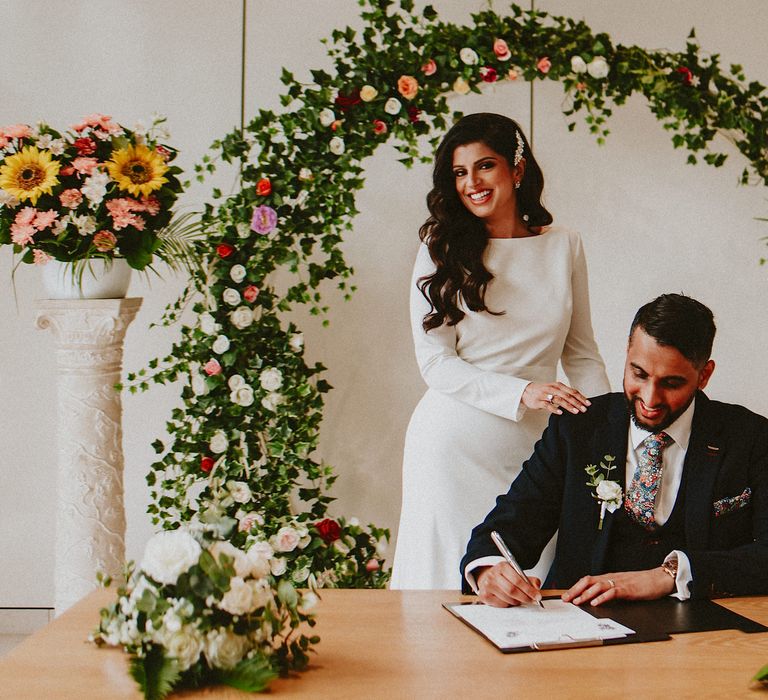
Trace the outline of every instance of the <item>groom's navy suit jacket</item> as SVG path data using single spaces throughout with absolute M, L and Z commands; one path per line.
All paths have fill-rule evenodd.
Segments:
M 608 476 L 626 490 L 625 477 L 629 416 L 623 394 L 615 393 L 591 399 L 592 404 L 585 414 L 554 416 L 507 494 L 498 497 L 496 505 L 483 522 L 474 529 L 461 568 L 464 592 L 471 592 L 463 575 L 467 564 L 483 556 L 499 556 L 489 532 L 498 530 L 523 568 L 533 567 L 551 536 L 559 531 L 555 557 L 544 587 L 568 588 L 584 575 L 606 573 L 606 555 L 616 514 L 606 513 L 602 529 L 598 529 L 600 506 L 587 482 L 586 464 L 599 464 L 608 455 L 614 455 L 617 468 Z M 697 393 L 690 440 L 684 463 L 685 500 L 684 505 L 685 553 L 690 560 L 693 579 L 690 585 L 692 597 L 708 597 L 718 594 L 768 594 L 768 420 L 742 407 L 710 400 L 701 392 Z

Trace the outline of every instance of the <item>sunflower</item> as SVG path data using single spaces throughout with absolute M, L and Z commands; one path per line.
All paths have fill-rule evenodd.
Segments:
M 126 146 L 113 154 L 112 160 L 106 163 L 109 174 L 121 190 L 125 190 L 137 197 L 150 195 L 154 191 L 160 189 L 168 180 L 163 176 L 169 169 L 159 154 L 142 144 Z
M 0 188 L 4 190 L 21 201 L 29 200 L 34 207 L 42 194 L 51 194 L 53 186 L 59 183 L 58 175 L 60 168 L 60 163 L 52 159 L 50 151 L 40 151 L 36 146 L 26 146 L 19 152 L 6 158 L 0 169 Z

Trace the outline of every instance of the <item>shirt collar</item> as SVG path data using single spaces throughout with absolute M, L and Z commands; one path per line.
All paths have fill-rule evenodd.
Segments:
M 674 441 L 678 446 L 687 451 L 688 444 L 690 439 L 695 402 L 695 397 L 688 408 L 669 426 L 664 430 Z M 650 435 L 655 433 L 639 427 L 630 419 L 630 442 L 634 450 Z

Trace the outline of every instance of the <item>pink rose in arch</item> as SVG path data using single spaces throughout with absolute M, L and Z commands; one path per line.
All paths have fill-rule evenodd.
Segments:
M 434 59 L 429 58 L 421 67 L 421 71 L 427 76 L 432 76 L 437 70 L 437 65 Z
M 247 302 L 252 303 L 255 301 L 258 296 L 259 292 L 259 288 L 253 285 L 248 285 L 243 291 L 243 297 Z
M 545 56 L 545 57 L 540 58 L 536 65 L 538 70 L 544 74 L 548 73 L 551 68 L 552 64 L 549 58 Z
M 501 61 L 508 61 L 511 57 L 511 53 L 509 50 L 507 42 L 503 39 L 497 38 L 494 42 L 493 49 L 495 56 Z
M 380 569 L 380 565 L 379 561 L 375 559 L 371 559 L 366 563 L 365 567 L 367 572 L 372 572 L 376 571 Z
M 210 376 L 218 375 L 222 372 L 222 368 L 219 362 L 215 358 L 211 358 L 203 367 L 203 370 Z

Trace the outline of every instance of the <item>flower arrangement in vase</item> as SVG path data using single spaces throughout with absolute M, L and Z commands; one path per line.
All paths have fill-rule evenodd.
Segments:
M 20 262 L 43 265 L 53 259 L 79 267 L 81 275 L 84 264 L 99 260 L 109 262 L 122 258 L 131 269 L 144 270 L 158 257 L 175 269 L 190 260 L 189 234 L 198 228 L 185 215 L 172 223 L 172 208 L 183 188 L 179 178 L 181 169 L 171 164 L 177 152 L 160 141 L 168 138 L 164 117 L 155 116 L 148 128 L 138 123 L 131 131 L 102 114 L 92 114 L 62 133 L 43 123 L 33 126 L 21 124 L 0 128 L 0 244 L 11 244 Z

